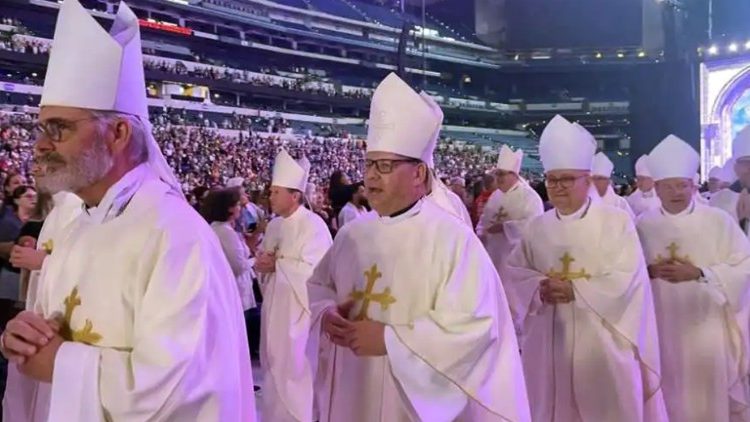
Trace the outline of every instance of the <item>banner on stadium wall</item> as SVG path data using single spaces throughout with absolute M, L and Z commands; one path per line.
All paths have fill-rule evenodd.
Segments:
M 190 28 L 180 26 L 175 24 L 167 23 L 159 21 L 139 19 L 139 26 L 152 29 L 168 32 L 176 34 L 188 36 L 192 35 L 192 29 Z

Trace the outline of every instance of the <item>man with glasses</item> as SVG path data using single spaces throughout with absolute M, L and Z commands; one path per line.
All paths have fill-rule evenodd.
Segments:
M 733 148 L 734 171 L 738 179 L 728 190 L 720 191 L 713 195 L 710 201 L 710 205 L 723 209 L 728 212 L 739 225 L 743 232 L 750 236 L 750 130 L 750 126 L 747 126 L 736 135 L 733 144 Z
M 318 391 L 321 420 L 370 422 L 418 420 L 529 421 L 528 405 L 516 339 L 505 296 L 498 276 L 481 243 L 470 228 L 426 197 L 431 163 L 442 115 L 424 93 L 418 94 L 393 73 L 382 81 L 372 96 L 364 176 L 369 202 L 377 215 L 350 223 L 336 236 L 334 243 L 315 271 L 308 284 L 314 325 L 311 337 L 321 341 Z
M 592 190 L 591 195 L 598 195 L 601 199 L 603 203 L 612 206 L 622 209 L 634 219 L 635 216 L 626 199 L 616 194 L 613 189 L 611 177 L 614 169 L 614 165 L 610 159 L 603 152 L 599 152 L 594 157 L 592 167 L 592 180 L 594 189 Z
M 647 165 L 648 155 L 643 155 L 635 162 L 635 171 L 637 186 L 636 191 L 629 195 L 626 199 L 635 215 L 637 216 L 651 209 L 660 207 L 660 201 L 654 190 L 654 182 Z
M 506 261 L 513 248 L 520 242 L 525 226 L 532 218 L 543 214 L 544 210 L 542 201 L 538 194 L 519 175 L 523 158 L 523 151 L 519 149 L 514 152 L 508 146 L 503 145 L 500 150 L 495 172 L 496 182 L 498 188 L 490 197 L 485 206 L 476 228 L 476 232 L 484 244 L 503 282 L 504 286 L 509 284 L 511 276 L 506 270 Z M 515 311 L 515 302 L 511 296 L 512 290 L 506 289 L 506 295 L 509 299 L 509 303 L 515 322 L 518 323 Z
M 553 209 L 529 222 L 520 245 L 512 253 L 508 263 L 512 284 L 506 287 L 514 290 L 522 335 L 521 346 L 533 420 L 561 422 L 592 421 L 636 422 L 665 420 L 665 410 L 660 388 L 660 362 L 655 318 L 648 276 L 636 230 L 630 216 L 621 210 L 590 199 L 592 161 L 596 146 L 592 134 L 556 115 L 541 134 L 539 150 L 546 175 L 546 184 Z
M 41 101 L 40 120 L 34 154 L 38 188 L 53 194 L 63 191 L 73 192 L 84 201 L 84 208 L 49 248 L 39 282 L 39 294 L 34 308 L 23 312 L 8 324 L 0 339 L 0 350 L 37 389 L 13 391 L 29 393 L 5 398 L 18 413 L 4 415 L 4 420 L 66 420 L 87 421 L 126 420 L 255 420 L 252 376 L 240 301 L 229 265 L 211 229 L 186 202 L 179 185 L 150 133 L 138 21 L 131 9 L 121 2 L 109 35 L 77 0 L 65 0 L 60 8 Z
M 669 419 L 673 421 L 741 421 L 750 420 L 747 398 L 747 331 L 750 309 L 747 297 L 750 287 L 750 242 L 727 213 L 694 200 L 695 188 L 691 179 L 698 169 L 700 156 L 692 147 L 671 134 L 649 153 L 649 166 L 656 182 L 655 189 L 663 205 L 642 215 L 637 224 L 652 282 L 662 360 L 663 386 Z

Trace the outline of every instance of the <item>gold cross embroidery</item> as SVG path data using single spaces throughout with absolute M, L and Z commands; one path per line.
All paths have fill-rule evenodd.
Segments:
M 558 260 L 562 262 L 562 267 L 561 271 L 556 271 L 553 267 L 547 274 L 548 277 L 559 278 L 560 280 L 569 281 L 582 278 L 587 280 L 591 277 L 583 267 L 581 270 L 575 272 L 571 271 L 571 264 L 576 260 L 567 252 Z
M 65 309 L 63 326 L 61 330 L 61 336 L 67 341 L 72 341 L 92 345 L 98 343 L 102 337 L 101 335 L 93 331 L 93 323 L 88 319 L 86 318 L 83 329 L 77 330 L 73 330 L 71 326 L 72 318 L 75 308 L 81 305 L 81 299 L 78 295 L 78 288 L 75 286 L 69 296 L 65 298 L 64 303 Z
M 680 257 L 676 252 L 681 248 L 675 242 L 671 242 L 665 249 L 669 252 L 669 256 L 667 259 L 660 254 L 657 255 L 655 264 L 662 264 L 677 261 L 684 261 L 690 263 L 691 261 L 689 256 L 687 255 Z
M 369 270 L 364 272 L 365 277 L 367 281 L 366 286 L 364 291 L 354 290 L 349 297 L 357 301 L 363 301 L 362 306 L 355 320 L 360 320 L 369 319 L 367 312 L 371 301 L 381 305 L 381 310 L 387 310 L 390 305 L 396 302 L 396 300 L 390 293 L 390 287 L 386 287 L 382 293 L 373 293 L 374 284 L 383 275 L 378 271 L 376 263 Z
M 48 239 L 48 240 L 42 243 L 41 249 L 47 253 L 47 254 L 51 254 L 52 253 L 54 244 L 53 239 Z
M 495 224 L 499 224 L 503 222 L 508 218 L 508 214 L 506 212 L 503 207 L 500 207 L 496 214 L 495 213 L 494 220 Z

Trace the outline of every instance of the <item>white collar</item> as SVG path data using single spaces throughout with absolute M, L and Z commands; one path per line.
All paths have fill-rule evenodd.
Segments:
M 101 224 L 110 220 L 122 214 L 132 198 L 147 176 L 147 164 L 141 164 L 128 172 L 112 186 L 107 191 L 97 207 L 87 208 L 83 204 L 83 215 L 87 217 L 90 221 L 97 224 Z
M 661 214 L 667 217 L 672 218 L 678 218 L 687 215 L 691 214 L 695 211 L 696 203 L 694 199 L 693 199 L 687 207 L 679 213 L 673 214 L 670 213 L 663 208 L 663 206 L 660 207 Z
M 587 198 L 587 200 L 578 210 L 573 213 L 568 215 L 564 215 L 560 214 L 556 209 L 555 214 L 559 220 L 564 221 L 576 220 L 581 219 L 586 215 L 592 203 L 593 202 L 591 198 Z

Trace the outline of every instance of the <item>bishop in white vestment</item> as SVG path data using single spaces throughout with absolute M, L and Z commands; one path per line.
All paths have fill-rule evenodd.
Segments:
M 70 191 L 81 197 L 87 208 L 56 237 L 54 248 L 43 264 L 34 310 L 23 312 L 8 324 L 0 340 L 0 349 L 27 378 L 50 386 L 49 398 L 38 394 L 32 399 L 30 420 L 97 422 L 101 421 L 188 420 L 255 420 L 252 377 L 240 301 L 230 268 L 212 231 L 201 217 L 189 206 L 150 131 L 137 16 L 121 2 L 110 36 L 76 0 L 67 0 L 61 5 L 41 101 L 40 130 L 35 147 L 35 158 L 46 171 L 37 181 L 40 189 L 50 192 Z
M 350 223 L 338 235 L 308 284 L 313 315 L 323 328 L 312 330 L 325 343 L 333 343 L 331 355 L 322 360 L 318 373 L 325 378 L 320 421 L 346 422 L 455 421 L 530 421 L 517 341 L 500 280 L 485 250 L 470 228 L 426 198 L 429 166 L 440 120 L 426 101 L 392 73 L 379 85 L 372 100 L 365 179 L 369 201 L 378 215 Z
M 634 214 L 637 216 L 651 209 L 659 208 L 661 204 L 653 188 L 654 182 L 647 164 L 648 155 L 643 155 L 636 161 L 635 170 L 637 185 L 636 191 L 629 195 L 626 199 Z
M 260 346 L 261 364 L 265 371 L 262 398 L 262 418 L 269 421 L 309 422 L 313 420 L 313 374 L 310 359 L 316 364 L 316 351 L 310 351 L 311 356 L 306 355 L 310 326 L 310 312 L 306 283 L 316 266 L 332 243 L 331 235 L 324 221 L 316 214 L 302 206 L 304 189 L 307 184 L 309 169 L 306 159 L 296 161 L 283 149 L 277 156 L 274 164 L 270 200 L 273 213 L 279 215 L 268 224 L 260 249 L 262 253 L 257 260 L 256 268 L 259 272 L 263 299 L 261 310 L 261 342 Z
M 732 159 L 727 163 L 732 163 L 733 170 L 738 180 L 727 189 L 715 193 L 710 200 L 710 205 L 723 209 L 738 223 L 743 232 L 750 236 L 750 126 L 747 126 L 736 135 L 732 145 L 733 153 Z
M 715 166 L 709 171 L 708 178 L 708 190 L 702 193 L 701 196 L 710 202 L 711 198 L 718 192 L 728 189 L 729 187 L 736 179 L 734 175 L 733 163 L 730 159 L 724 166 Z
M 662 358 L 663 389 L 670 420 L 689 422 L 722 422 L 750 420 L 748 389 L 748 325 L 750 318 L 750 243 L 730 216 L 721 210 L 698 203 L 693 198 L 692 176 L 699 166 L 700 157 L 692 147 L 671 135 L 655 147 L 649 156 L 658 192 L 664 206 L 642 215 L 637 224 L 652 282 Z
M 546 173 L 550 201 L 556 207 L 531 221 L 520 245 L 516 248 L 508 262 L 522 323 L 521 347 L 533 420 L 563 422 L 590 421 L 631 422 L 642 421 L 666 421 L 660 378 L 659 351 L 650 285 L 634 224 L 624 211 L 589 199 L 589 171 L 595 147 L 592 136 L 581 131 L 560 116 L 556 116 L 545 129 L 540 140 L 540 154 Z
M 496 174 L 498 189 L 493 192 L 484 208 L 476 228 L 476 232 L 485 246 L 505 286 L 510 282 L 510 275 L 506 270 L 506 262 L 512 250 L 520 241 L 526 225 L 532 218 L 543 214 L 544 210 L 543 204 L 541 199 L 534 189 L 529 186 L 527 182 L 518 177 L 524 152 L 520 149 L 514 152 L 504 144 L 499 152 Z M 516 317 L 514 310 L 515 301 L 510 297 L 510 305 L 515 321 Z M 506 296 L 510 296 L 513 290 L 506 289 Z
M 619 208 L 624 211 L 634 219 L 635 215 L 632 210 L 626 199 L 616 194 L 612 187 L 611 177 L 614 167 L 614 165 L 608 157 L 603 152 L 599 152 L 594 157 L 591 172 L 593 182 L 593 186 L 591 190 L 591 195 L 598 194 L 604 204 Z

